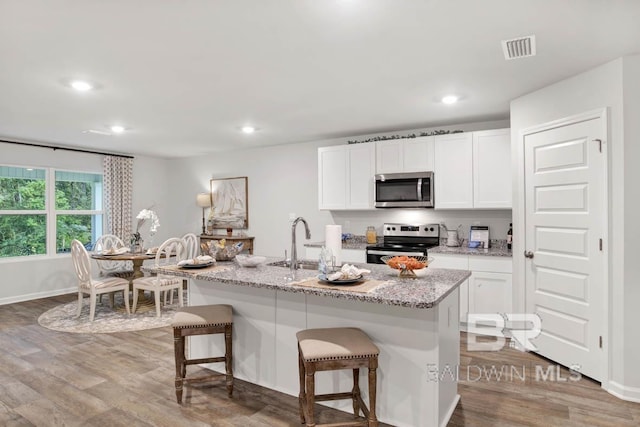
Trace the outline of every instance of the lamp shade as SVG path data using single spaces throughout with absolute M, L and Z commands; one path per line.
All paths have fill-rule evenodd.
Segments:
M 209 193 L 199 193 L 197 196 L 196 202 L 199 207 L 207 207 L 211 206 L 211 198 Z

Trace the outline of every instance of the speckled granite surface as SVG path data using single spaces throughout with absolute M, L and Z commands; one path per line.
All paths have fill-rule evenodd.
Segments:
M 465 280 L 470 276 L 470 272 L 462 270 L 427 268 L 423 276 L 416 279 L 398 279 L 398 272 L 385 265 L 373 264 L 358 265 L 371 271 L 369 277 L 388 282 L 367 293 L 349 292 L 347 285 L 337 289 L 323 289 L 298 286 L 290 283 L 316 276 L 318 272 L 309 270 L 297 270 L 293 276 L 288 268 L 263 265 L 253 268 L 241 268 L 234 262 L 219 262 L 217 266 L 229 266 L 229 269 L 216 269 L 211 271 L 191 270 L 183 270 L 143 267 L 143 271 L 154 272 L 182 277 L 189 277 L 205 281 L 219 282 L 237 285 L 278 290 L 288 292 L 294 292 L 374 303 L 423 309 L 430 308 L 436 305 Z M 274 258 L 268 258 L 267 263 L 281 260 Z
M 505 247 L 491 247 L 487 249 L 481 249 L 469 248 L 465 246 L 456 247 L 438 246 L 428 250 L 428 254 L 444 254 L 467 255 L 492 256 L 501 257 L 512 257 L 512 250 Z

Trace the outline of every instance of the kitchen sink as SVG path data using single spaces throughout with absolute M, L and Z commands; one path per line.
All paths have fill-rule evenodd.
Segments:
M 308 270 L 318 270 L 318 261 L 310 260 L 298 260 L 298 268 Z M 272 266 L 290 268 L 290 262 L 285 260 L 281 260 L 283 261 L 278 261 L 266 264 L 269 266 Z

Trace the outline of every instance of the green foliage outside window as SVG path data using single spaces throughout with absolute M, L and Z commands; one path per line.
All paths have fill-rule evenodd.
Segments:
M 23 168 L 7 167 L 0 166 L 0 257 L 10 257 L 47 254 L 47 215 L 45 203 L 46 186 L 45 170 L 40 169 L 35 171 Z M 60 212 L 56 214 L 56 253 L 69 252 L 72 239 L 77 239 L 90 248 L 102 231 L 102 216 L 98 212 L 102 206 L 102 175 L 55 171 L 55 210 Z M 26 211 L 41 211 L 43 212 L 19 214 L 17 211 Z M 83 211 L 76 214 L 72 211 Z

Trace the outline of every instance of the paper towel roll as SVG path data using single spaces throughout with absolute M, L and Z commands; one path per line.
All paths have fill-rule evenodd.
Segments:
M 325 247 L 331 250 L 332 254 L 335 258 L 336 265 L 341 265 L 342 238 L 342 229 L 341 225 L 326 225 L 325 230 Z

